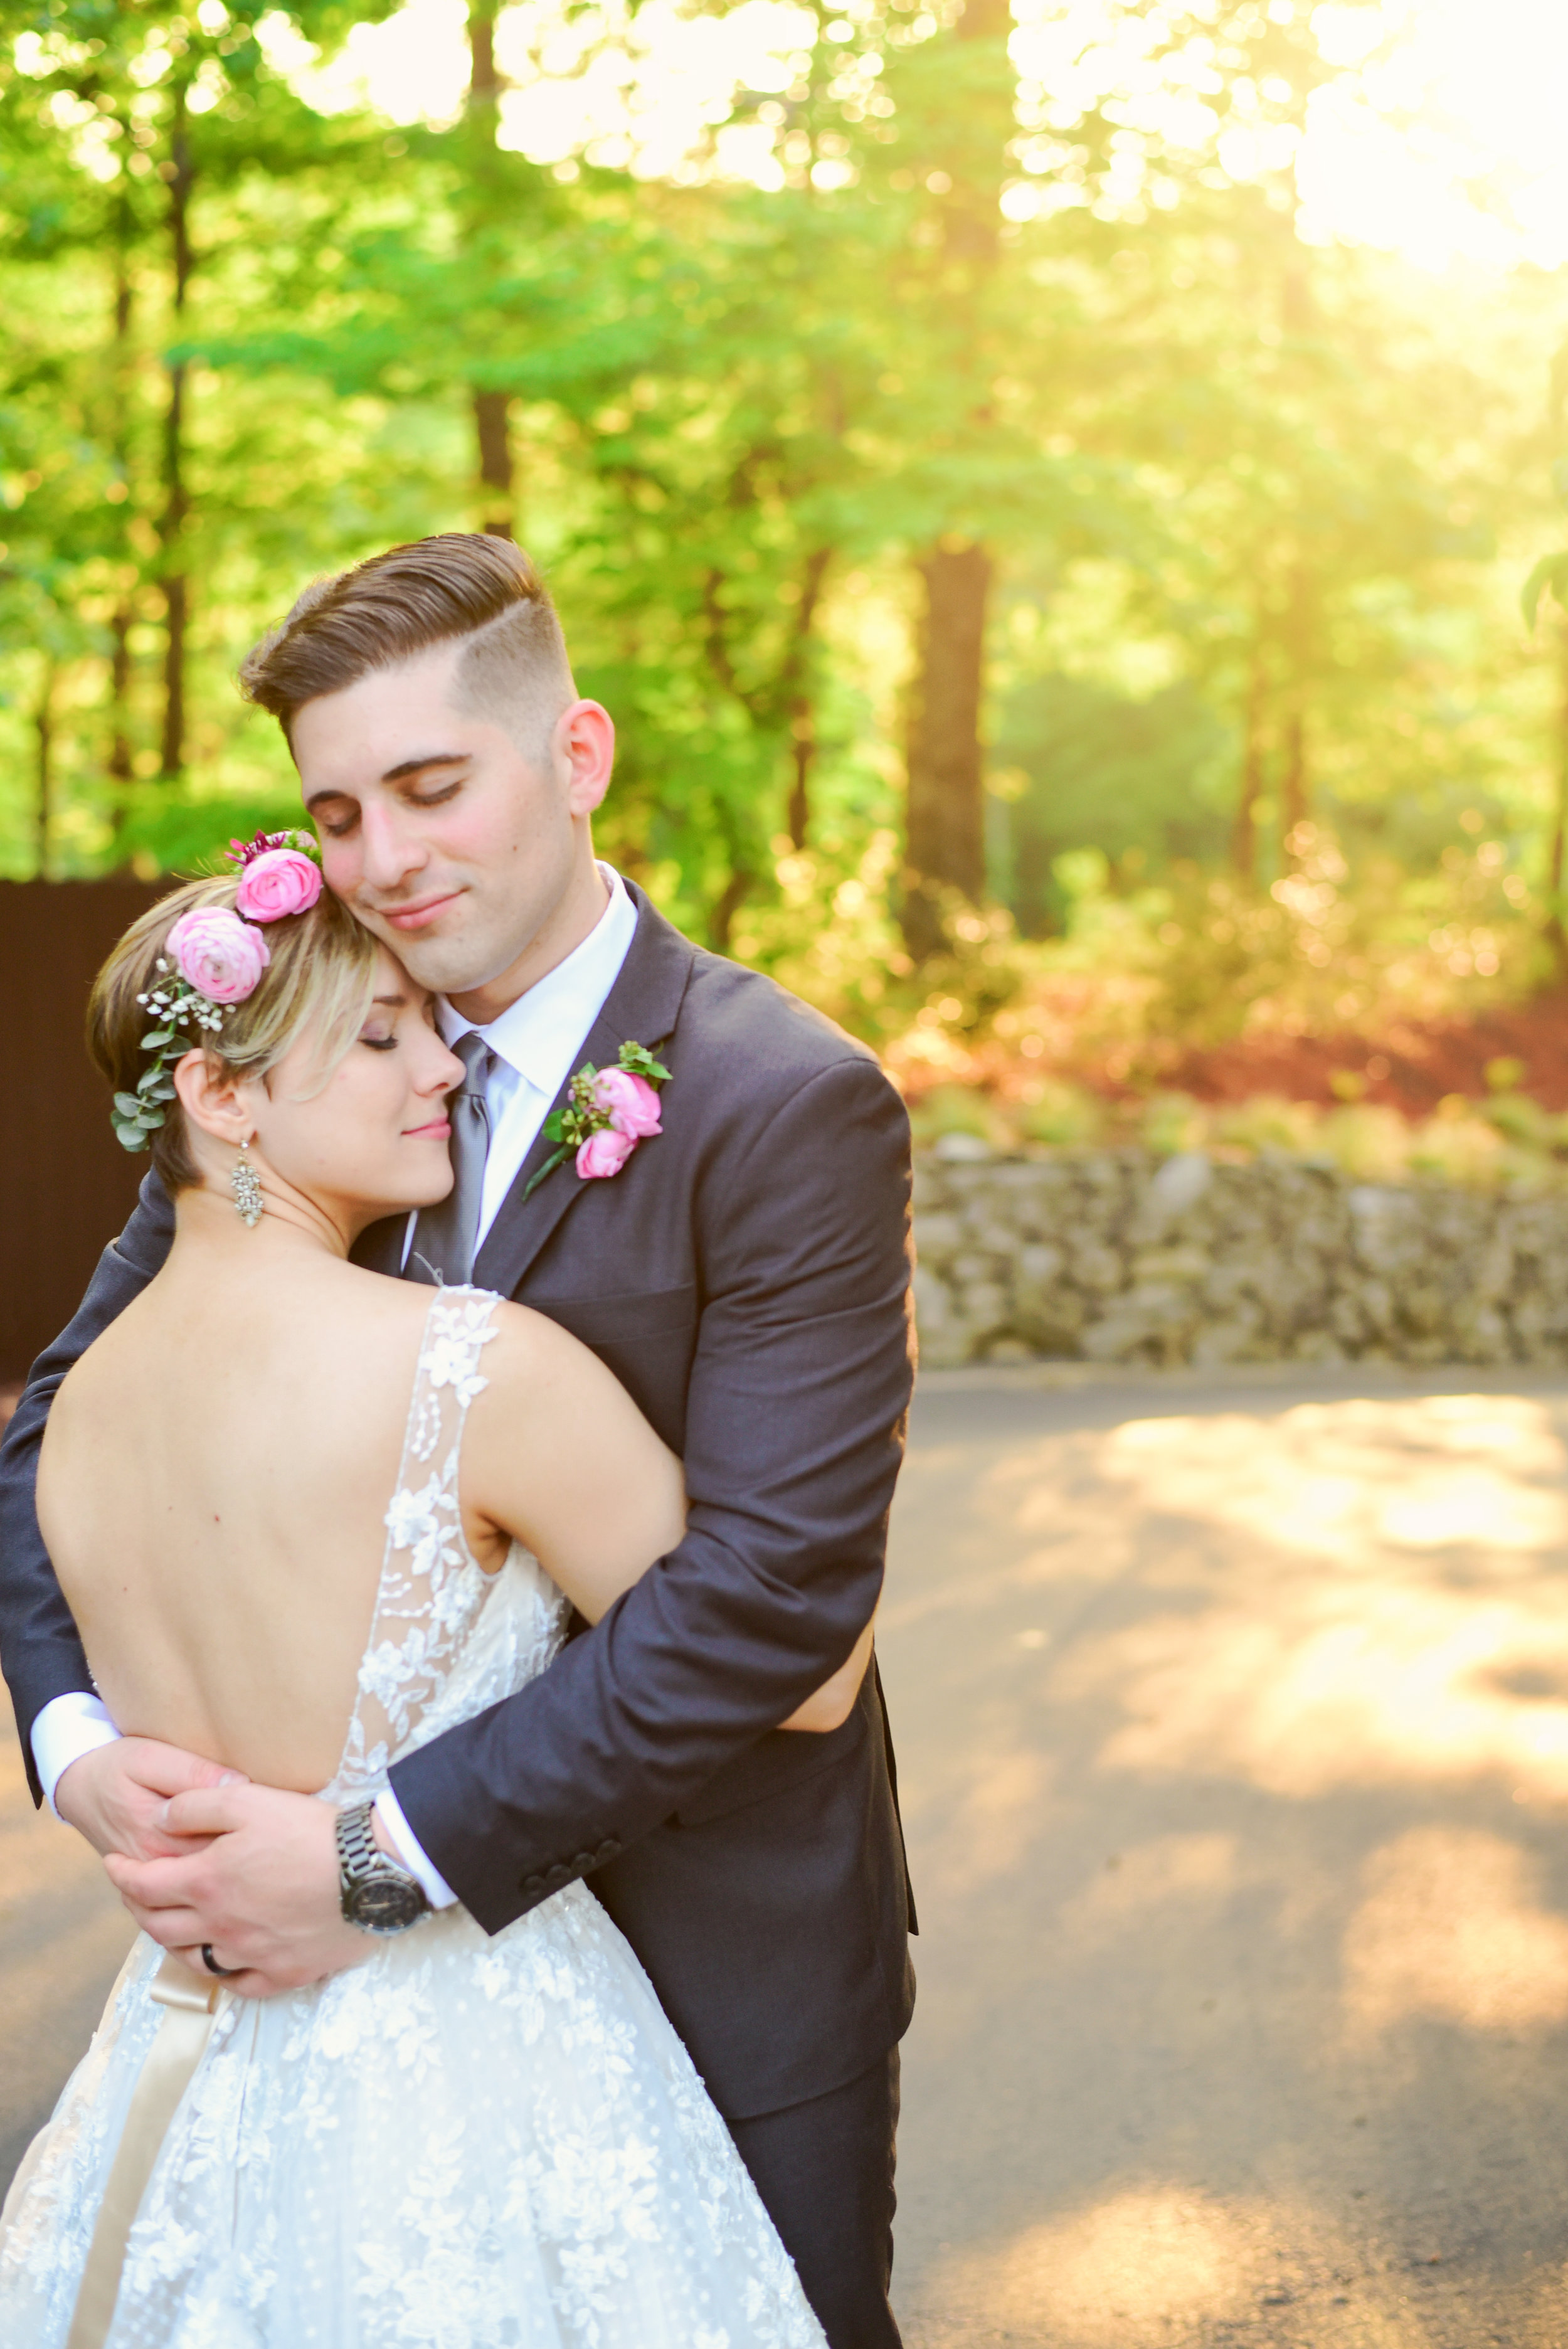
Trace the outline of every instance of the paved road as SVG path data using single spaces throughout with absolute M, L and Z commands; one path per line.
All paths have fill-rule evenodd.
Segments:
M 1563 2349 L 1568 2323 L 1568 1387 L 1433 1379 L 1044 1384 L 1026 1373 L 938 1375 L 923 1386 L 898 1516 L 881 1650 L 900 1741 L 913 1858 L 924 1916 L 920 2014 L 907 2048 L 899 2297 L 912 2349 Z M 0 2158 L 6 2169 L 82 2045 L 127 1934 L 65 1831 L 33 1820 L 15 1769 L 0 1784 Z
M 880 1644 L 903 1764 L 912 1857 L 924 1911 L 921 2005 L 906 2054 L 899 2296 L 911 2349 L 1563 2349 L 1568 2320 L 1568 1392 L 1462 1392 L 1388 1377 L 1365 1385 L 1031 1389 L 1020 1381 L 931 1380 L 919 1405 Z
M 56 1821 L 34 1814 L 13 1732 L 0 1744 L 0 2180 L 6 2180 L 88 2041 L 134 1930 L 87 1846 Z

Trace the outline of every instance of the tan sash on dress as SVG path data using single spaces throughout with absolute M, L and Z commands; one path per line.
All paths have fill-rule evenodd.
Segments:
M 167 1952 L 148 1993 L 164 2011 L 132 2095 L 124 2128 L 100 2205 L 66 2349 L 101 2349 L 114 2316 L 129 2236 L 171 2121 L 206 2048 L 223 1991 L 216 1981 L 205 1986 L 181 1960 Z

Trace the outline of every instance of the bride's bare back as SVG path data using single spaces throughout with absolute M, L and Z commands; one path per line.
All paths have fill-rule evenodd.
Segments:
M 39 1518 L 105 1702 L 119 1727 L 193 1750 L 275 1786 L 315 1791 L 335 1772 L 370 1624 L 429 1289 L 371 1274 L 282 1236 L 183 1231 L 163 1272 L 73 1369 L 52 1410 L 38 1476 Z M 481 1565 L 499 1566 L 512 1537 L 534 1550 L 576 1602 L 593 1617 L 681 1533 L 679 1467 L 597 1359 L 539 1315 L 501 1305 L 464 1453 L 464 1526 Z M 593 1525 L 583 1523 L 583 1492 L 594 1492 Z
M 177 1246 L 165 1270 L 87 1352 L 64 1384 L 51 1413 L 37 1480 L 40 1523 L 104 1701 L 122 1731 L 159 1737 L 279 1786 L 311 1792 L 332 1778 L 349 1715 L 386 1538 L 382 1520 L 393 1488 L 428 1292 L 370 1275 L 316 1250 L 293 1252 L 262 1243 L 251 1266 L 232 1248 L 218 1275 L 205 1248 Z

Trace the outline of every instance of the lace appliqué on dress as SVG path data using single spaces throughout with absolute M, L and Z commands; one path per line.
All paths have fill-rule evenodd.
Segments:
M 386 1514 L 387 1539 L 371 1633 L 359 1670 L 356 1701 L 335 1778 L 325 1794 L 338 1803 L 379 1783 L 392 1759 L 407 1747 L 465 1647 L 493 1585 L 475 1560 L 463 1534 L 459 1478 L 461 1444 L 469 1407 L 487 1383 L 478 1369 L 482 1350 L 494 1335 L 495 1294 L 469 1288 L 447 1288 L 435 1292 L 423 1332 L 396 1493 Z

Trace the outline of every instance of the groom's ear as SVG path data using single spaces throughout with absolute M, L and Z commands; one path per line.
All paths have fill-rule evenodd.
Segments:
M 614 722 L 605 708 L 594 701 L 580 699 L 569 705 L 556 723 L 552 738 L 552 755 L 568 780 L 570 810 L 573 816 L 589 816 L 598 809 L 607 792 L 613 771 L 615 738 Z
M 244 1095 L 243 1081 L 218 1056 L 199 1046 L 183 1055 L 171 1071 L 176 1092 L 189 1125 L 235 1146 L 254 1131 L 254 1116 Z

